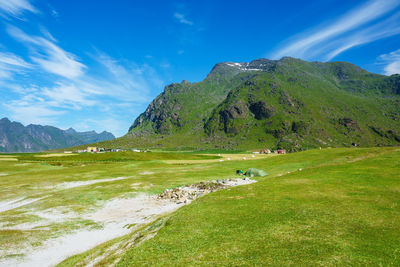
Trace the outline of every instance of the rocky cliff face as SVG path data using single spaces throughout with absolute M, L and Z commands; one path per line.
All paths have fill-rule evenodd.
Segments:
M 168 85 L 165 89 L 134 122 L 123 141 L 135 145 L 158 146 L 215 147 L 230 149 L 260 147 L 283 148 L 294 150 L 323 146 L 349 146 L 354 143 L 364 146 L 389 145 L 398 145 L 400 136 L 400 75 L 386 76 L 370 73 L 352 64 L 344 62 L 309 62 L 287 57 L 280 60 L 257 59 L 248 63 L 237 63 L 229 62 L 216 64 L 206 79 L 199 83 L 192 83 L 185 82 Z
M 68 147 L 92 143 L 102 141 L 110 140 L 115 138 L 111 133 L 105 132 L 98 134 L 94 131 L 88 132 L 77 132 L 71 128 L 65 131 L 51 126 L 32 125 L 25 126 L 17 122 L 12 122 L 6 118 L 0 119 L 0 152 L 34 152 L 52 149 Z

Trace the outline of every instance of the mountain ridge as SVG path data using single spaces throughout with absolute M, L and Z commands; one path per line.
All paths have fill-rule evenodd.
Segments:
M 279 60 L 259 59 L 248 62 L 235 63 L 231 62 L 217 63 L 203 81 L 196 83 L 183 82 L 167 85 L 162 93 L 153 100 L 142 114 L 136 118 L 125 136 L 104 144 L 114 146 L 186 148 L 256 149 L 261 147 L 284 148 L 293 151 L 319 147 L 360 145 L 365 146 L 400 145 L 400 75 L 387 76 L 371 73 L 353 64 L 346 62 L 311 62 L 289 57 L 285 57 Z
M 99 134 L 94 131 L 82 132 L 78 132 L 71 128 L 64 130 L 51 126 L 45 125 L 45 126 L 33 124 L 30 124 L 26 126 L 18 122 L 13 122 L 6 118 L 2 118 L 0 121 L 0 152 L 36 152 L 45 150 L 63 148 L 110 140 L 115 138 L 113 134 L 105 131 Z

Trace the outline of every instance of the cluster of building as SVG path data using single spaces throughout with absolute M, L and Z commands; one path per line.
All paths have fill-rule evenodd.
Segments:
M 130 151 L 137 152 L 144 152 L 140 150 L 135 148 L 133 149 L 110 149 L 98 147 L 87 147 L 87 149 L 82 150 L 78 150 L 75 152 L 79 153 L 83 153 L 87 152 L 92 153 L 97 153 L 114 152 Z
M 268 149 L 263 149 L 258 152 L 252 152 L 255 154 L 273 154 L 271 153 L 280 154 L 286 154 L 286 150 L 284 149 L 278 149 L 274 151 L 272 151 Z

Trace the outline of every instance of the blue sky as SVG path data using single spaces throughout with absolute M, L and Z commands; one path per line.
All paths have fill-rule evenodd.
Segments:
M 224 1 L 200 1 L 68 0 L 0 0 L 0 89 L 1 93 L 0 116 L 27 124 L 31 123 L 52 125 L 65 129 L 71 127 L 80 130 L 110 131 L 119 136 L 124 135 L 134 120 L 163 89 L 166 84 L 183 81 L 200 82 L 217 62 L 246 62 L 259 58 L 279 59 L 284 56 L 291 56 L 311 61 L 348 61 L 373 72 L 389 75 L 400 72 L 400 0 L 340 1 L 336 0 L 304 1 L 255 1 L 250 0 Z

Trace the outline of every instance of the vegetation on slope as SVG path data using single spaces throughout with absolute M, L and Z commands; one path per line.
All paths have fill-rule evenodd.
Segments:
M 293 151 L 319 147 L 337 147 L 357 145 L 364 146 L 375 146 L 398 145 L 400 141 L 400 75 L 385 76 L 370 73 L 354 65 L 344 62 L 308 62 L 292 58 L 284 58 L 278 61 L 261 59 L 248 63 L 218 63 L 204 81 L 192 84 L 185 81 L 179 84 L 170 84 L 148 107 L 135 121 L 126 136 L 100 145 L 118 147 L 174 147 L 238 149 L 283 148 Z

